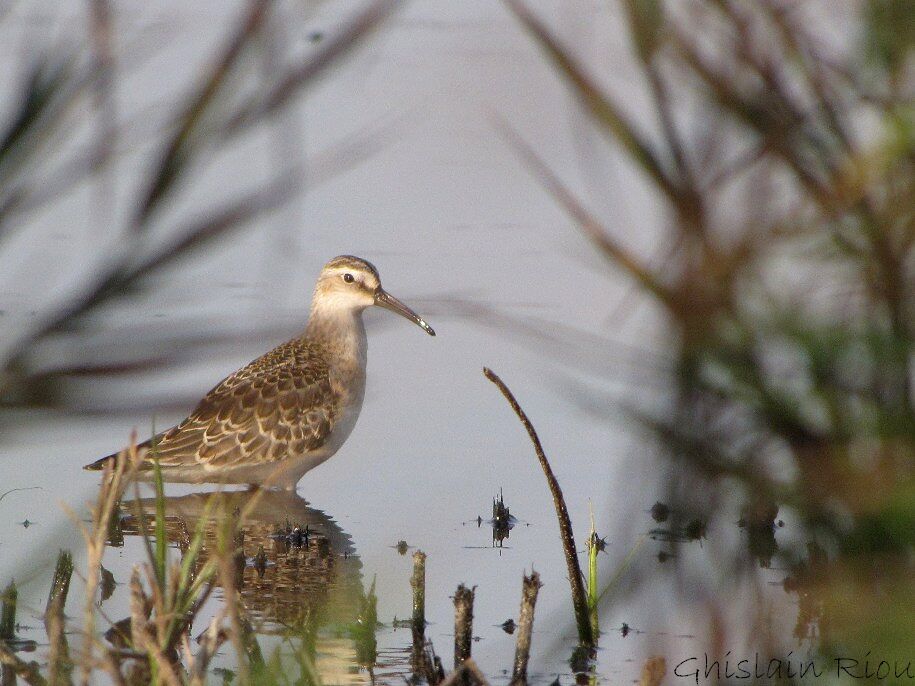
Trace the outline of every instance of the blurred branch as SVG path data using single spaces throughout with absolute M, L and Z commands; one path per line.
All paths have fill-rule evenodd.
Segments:
M 36 341 L 67 329 L 78 318 L 84 316 L 112 298 L 120 295 L 141 279 L 166 266 L 186 254 L 207 244 L 265 212 L 272 210 L 298 188 L 299 181 L 284 174 L 268 186 L 249 193 L 238 200 L 205 214 L 202 219 L 190 222 L 184 229 L 176 231 L 177 238 L 156 250 L 152 255 L 133 263 L 130 257 L 117 261 L 100 274 L 83 293 L 61 308 L 17 346 L 7 366 L 12 369 L 21 369 L 24 357 Z
M 561 45 L 551 33 L 520 0 L 504 0 L 510 9 L 537 40 L 540 45 L 565 76 L 587 108 L 623 148 L 630 157 L 649 177 L 675 207 L 683 200 L 681 190 L 665 168 L 656 153 L 625 117 L 616 103 L 601 91 L 572 56 L 570 51 Z
M 238 27 L 210 68 L 208 73 L 189 98 L 177 120 L 177 130 L 167 144 L 161 158 L 141 199 L 133 229 L 138 231 L 147 221 L 153 211 L 173 187 L 187 167 L 194 149 L 195 142 L 193 136 L 204 114 L 208 112 L 229 72 L 238 60 L 243 50 L 257 33 L 271 5 L 271 0 L 249 0 L 247 11 L 239 23 Z
M 114 54 L 113 45 L 111 7 L 108 0 L 90 0 L 91 36 L 94 52 L 96 78 L 95 83 L 95 95 L 99 116 L 98 134 L 96 140 L 97 150 L 95 162 L 98 167 L 103 167 L 109 158 L 116 143 L 116 113 L 114 97 Z
M 311 56 L 300 64 L 286 71 L 266 94 L 254 97 L 227 120 L 222 130 L 225 136 L 234 135 L 237 131 L 268 117 L 284 106 L 308 84 L 321 74 L 330 64 L 353 48 L 362 39 L 378 26 L 400 4 L 395 0 L 375 0 L 344 24 L 344 28 L 335 35 L 323 40 Z
M 608 257 L 662 302 L 671 307 L 674 303 L 674 297 L 667 287 L 655 275 L 624 247 L 613 240 L 598 220 L 585 209 L 562 182 L 554 175 L 540 157 L 524 141 L 508 122 L 496 115 L 496 125 L 522 160 L 566 211 L 578 224 L 590 240 Z
M 115 72 L 111 5 L 108 0 L 90 0 L 90 39 L 94 55 L 94 70 L 97 76 L 95 80 L 95 103 L 97 111 L 97 130 L 95 140 L 95 152 L 92 159 L 93 171 L 100 177 L 96 196 L 99 210 L 96 220 L 100 223 L 111 220 L 116 196 L 115 176 L 108 166 L 117 144 L 117 116 L 114 91 L 115 87 L 114 78 Z
M 828 62 L 818 54 L 814 38 L 807 33 L 802 23 L 793 17 L 794 13 L 790 7 L 768 2 L 762 4 L 762 10 L 766 12 L 782 39 L 784 45 L 794 54 L 811 91 L 815 95 L 819 107 L 835 138 L 841 145 L 845 154 L 857 154 L 857 150 L 848 124 L 844 105 L 840 97 L 837 86 L 833 84 L 830 78 Z
M 633 37 L 636 47 L 636 52 L 648 81 L 665 138 L 677 171 L 680 186 L 693 197 L 692 204 L 696 204 L 699 200 L 694 188 L 693 176 L 682 139 L 675 124 L 669 90 L 662 77 L 655 58 L 660 47 L 661 35 L 665 28 L 666 19 L 662 0 L 625 0 L 624 5 L 628 22 L 629 34 Z
M 795 173 L 797 177 L 822 208 L 834 208 L 835 200 L 825 180 L 811 168 L 808 161 L 802 158 L 803 146 L 799 145 L 799 141 L 789 139 L 789 132 L 804 119 L 795 111 L 789 100 L 777 90 L 768 89 L 749 96 L 741 91 L 736 84 L 704 57 L 680 28 L 672 24 L 670 32 L 682 57 L 696 75 L 704 82 L 722 110 L 733 114 L 761 136 L 767 149 L 776 153 Z M 777 88 L 781 88 L 770 74 L 769 82 Z
M 26 166 L 42 149 L 40 142 L 46 135 L 49 129 L 60 119 L 85 84 L 85 77 L 75 76 L 71 58 L 56 58 L 45 56 L 31 65 L 22 94 L 20 103 L 5 131 L 0 134 L 0 189 L 9 186 L 14 173 Z
M 390 0 L 372 3 L 344 26 L 336 38 L 324 42 L 315 53 L 287 70 L 265 96 L 227 116 L 232 125 L 213 125 L 230 72 L 238 71 L 240 60 L 259 33 L 274 4 L 268 0 L 251 0 L 236 28 L 181 108 L 161 155 L 138 198 L 137 213 L 130 221 L 128 241 L 77 294 L 58 306 L 9 350 L 0 375 L 0 396 L 29 381 L 58 379 L 68 371 L 61 368 L 49 375 L 29 369 L 27 358 L 41 340 L 75 329 L 78 322 L 192 252 L 215 242 L 244 224 L 275 209 L 304 189 L 303 169 L 281 170 L 273 180 L 201 213 L 170 232 L 171 237 L 155 247 L 143 245 L 141 230 L 176 189 L 205 149 L 268 117 L 349 49 L 398 4 Z M 32 210 L 73 186 L 113 158 L 116 127 L 113 104 L 111 10 L 107 0 L 91 0 L 94 58 L 84 70 L 72 75 L 71 60 L 38 62 L 28 83 L 22 105 L 7 131 L 0 135 L 0 187 L 13 189 L 0 197 L 0 219 L 7 220 L 15 213 Z M 11 187 L 9 173 L 23 174 L 26 157 L 39 155 L 35 138 L 48 138 L 45 132 L 59 126 L 66 108 L 89 83 L 94 84 L 101 123 L 95 146 L 77 153 L 40 183 L 27 180 Z M 369 127 L 318 159 L 308 184 L 316 185 L 371 155 L 379 146 L 377 127 Z M 161 353 L 106 367 L 91 365 L 100 372 L 135 371 L 162 360 Z M 70 374 L 92 373 L 86 365 L 71 365 Z
M 661 368 L 669 389 L 649 410 L 628 412 L 649 428 L 671 461 L 659 484 L 672 511 L 699 512 L 696 538 L 711 519 L 732 522 L 731 500 L 745 498 L 758 521 L 746 525 L 748 552 L 721 542 L 715 567 L 756 572 L 752 558 L 767 569 L 779 546 L 775 539 L 779 506 L 788 505 L 798 529 L 782 544 L 781 561 L 798 568 L 798 540 L 822 542 L 839 555 L 865 557 L 863 582 L 844 587 L 824 574 L 814 583 L 840 590 L 845 627 L 828 615 L 809 587 L 802 588 L 798 625 L 808 627 L 825 656 L 838 645 L 868 646 L 876 632 L 858 629 L 864 623 L 882 633 L 891 625 L 897 651 L 910 645 L 912 625 L 862 603 L 850 610 L 849 598 L 872 597 L 878 568 L 879 592 L 909 587 L 910 565 L 901 573 L 883 572 L 907 556 L 910 514 L 887 495 L 902 491 L 910 504 L 915 432 L 913 413 L 913 280 L 915 216 L 911 209 L 915 150 L 911 111 L 913 38 L 910 2 L 889 0 L 842 4 L 840 12 L 854 11 L 856 22 L 846 27 L 831 3 L 625 0 L 627 31 L 651 98 L 646 115 L 659 121 L 661 136 L 652 146 L 635 134 L 614 100 L 602 94 L 569 53 L 518 0 L 506 0 L 607 134 L 619 143 L 636 169 L 646 174 L 676 210 L 670 237 L 675 263 L 656 276 L 606 233 L 513 131 L 510 137 L 516 149 L 609 261 L 624 267 L 641 289 L 666 305 L 674 361 Z M 705 580 L 684 566 L 679 569 L 692 600 Z M 727 603 L 711 599 L 721 588 L 706 586 L 712 610 Z M 759 619 L 772 608 L 767 599 L 754 608 Z M 759 637 L 748 632 L 734 639 L 759 645 Z M 605 418 L 607 402 L 590 405 Z

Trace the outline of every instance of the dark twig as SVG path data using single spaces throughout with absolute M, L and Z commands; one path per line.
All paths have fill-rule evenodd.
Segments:
M 455 616 L 454 668 L 457 669 L 471 657 L 473 618 L 474 588 L 467 588 L 464 584 L 460 584 L 454 596 Z
M 471 657 L 463 662 L 461 666 L 453 671 L 439 686 L 453 686 L 471 684 L 474 686 L 488 686 L 488 682 L 476 663 Z
M 61 611 L 66 603 L 71 578 L 73 571 L 73 565 L 72 556 L 70 552 L 66 550 L 61 550 L 58 557 L 50 591 L 46 605 L 46 615 L 50 613 L 55 603 L 58 604 Z
M 547 480 L 552 496 L 557 515 L 566 560 L 579 639 L 582 645 L 592 647 L 596 644 L 591 626 L 589 610 L 570 519 L 560 486 L 552 471 L 535 429 L 511 392 L 501 379 L 489 369 L 484 367 L 483 372 L 487 379 L 496 385 L 505 397 L 527 431 Z
M 30 686 L 47 686 L 47 681 L 40 675 L 38 663 L 33 661 L 27 663 L 19 658 L 0 640 L 0 663 L 5 667 L 10 668 L 15 675 L 21 678 Z
M 511 685 L 526 684 L 527 680 L 527 670 L 529 658 L 535 607 L 538 593 L 541 585 L 539 575 L 536 571 L 532 571 L 531 576 L 523 576 L 521 608 L 519 616 L 517 641 Z
M 425 599 L 425 566 L 426 554 L 420 550 L 413 553 L 413 571 L 410 582 L 412 590 L 413 604 L 411 627 L 413 643 L 413 654 L 414 672 L 421 671 L 420 666 L 423 661 L 425 621 L 424 603 Z
M 69 648 L 64 629 L 65 622 L 64 613 L 73 567 L 72 554 L 68 551 L 60 550 L 46 606 L 44 622 L 50 645 L 48 663 L 49 682 L 52 686 L 72 684 L 72 665 L 69 655 Z
M 16 612 L 18 593 L 15 582 L 11 581 L 2 594 L 0 608 L 0 641 L 11 641 L 15 639 L 16 616 Z

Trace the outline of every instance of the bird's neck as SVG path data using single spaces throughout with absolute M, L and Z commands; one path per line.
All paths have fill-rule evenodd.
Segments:
M 365 330 L 361 310 L 313 307 L 304 335 L 306 339 L 319 343 L 335 353 L 337 359 L 350 360 L 364 367 L 367 347 Z

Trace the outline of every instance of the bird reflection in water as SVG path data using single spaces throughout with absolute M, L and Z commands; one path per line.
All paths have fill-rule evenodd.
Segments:
M 374 590 L 363 592 L 361 564 L 350 536 L 324 512 L 312 508 L 294 492 L 254 490 L 196 494 L 164 498 L 167 541 L 186 554 L 202 516 L 207 516 L 202 553 L 195 562 L 196 574 L 216 549 L 220 526 L 218 512 L 237 517 L 244 513 L 237 530 L 234 580 L 243 606 L 256 633 L 262 636 L 305 636 L 311 644 L 315 666 L 323 677 L 337 683 L 360 683 L 361 667 L 371 680 L 377 656 L 375 633 Z M 154 531 L 156 500 L 150 498 L 123 502 L 118 530 L 109 541 L 113 546 L 130 537 Z

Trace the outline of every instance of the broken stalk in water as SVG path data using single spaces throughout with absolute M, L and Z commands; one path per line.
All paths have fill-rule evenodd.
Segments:
M 432 649 L 426 651 L 425 630 L 425 567 L 426 555 L 421 551 L 416 551 L 413 556 L 413 572 L 411 578 L 411 585 L 413 593 L 413 611 L 411 623 L 412 639 L 411 666 L 415 675 L 426 679 L 429 684 L 434 685 L 440 683 L 444 678 L 441 662 Z
M 473 618 L 474 588 L 469 589 L 463 584 L 459 584 L 454 597 L 455 615 L 454 669 L 458 669 L 471 655 Z
M 426 556 L 424 552 L 420 551 L 416 551 L 413 555 L 413 572 L 411 578 L 411 584 L 413 601 L 412 622 L 412 628 L 414 639 L 414 643 L 418 636 L 421 643 L 424 638 L 425 620 L 425 564 Z
M 523 577 L 521 606 L 518 625 L 518 634 L 511 682 L 512 686 L 527 684 L 527 669 L 529 658 L 535 607 L 538 593 L 541 585 L 538 572 L 532 570 L 531 575 Z
M 65 625 L 64 609 L 68 594 L 73 568 L 72 554 L 68 551 L 60 550 L 46 606 L 44 621 L 50 645 L 48 663 L 49 685 L 70 684 L 73 666 L 69 656 L 69 648 L 64 629 Z
M 538 436 L 532 424 L 512 393 L 500 378 L 488 368 L 484 367 L 483 372 L 487 379 L 496 385 L 505 397 L 527 431 L 549 486 L 556 511 L 566 560 L 579 639 L 582 646 L 593 649 L 596 641 L 592 628 L 588 605 L 570 519 L 561 489 L 544 452 Z
M 46 616 L 50 614 L 56 605 L 61 613 L 68 595 L 70 582 L 73 571 L 73 564 L 71 552 L 65 550 L 61 550 L 58 557 L 45 611 Z
M 2 610 L 0 610 L 0 640 L 9 643 L 15 639 L 16 613 L 16 609 L 18 597 L 18 592 L 14 581 L 11 581 L 3 593 L 2 598 Z

